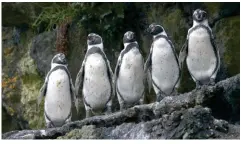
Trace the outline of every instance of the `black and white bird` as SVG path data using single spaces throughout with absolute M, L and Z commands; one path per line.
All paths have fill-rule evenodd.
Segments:
M 119 56 L 116 66 L 114 76 L 114 87 L 116 91 L 121 110 L 133 106 L 137 104 L 142 104 L 144 99 L 145 80 L 144 65 L 144 60 L 142 54 L 140 53 L 139 46 L 136 40 L 136 38 L 134 32 L 128 31 L 124 34 L 123 40 L 124 46 L 124 47 Z
M 40 90 L 40 93 L 38 99 L 38 106 L 45 95 L 44 112 L 44 114 L 47 128 L 54 127 L 59 127 L 66 123 L 70 122 L 71 120 L 72 114 L 71 110 L 72 104 L 72 102 L 76 100 L 76 97 L 74 91 L 74 86 L 72 82 L 71 76 L 68 70 L 67 66 L 67 62 L 64 54 L 63 53 L 59 53 L 54 56 L 51 63 L 51 68 L 46 77 L 43 85 Z
M 180 69 L 176 52 L 174 46 L 171 41 L 168 37 L 164 29 L 161 25 L 155 24 L 153 23 L 148 27 L 147 32 L 149 32 L 153 37 L 153 41 L 151 46 L 150 53 L 146 61 L 145 66 L 145 70 L 148 74 L 148 78 L 149 92 L 152 84 L 157 97 L 156 100 L 159 101 L 163 99 L 166 96 L 174 93 L 179 86 L 180 80 Z
M 84 59 L 79 72 L 78 72 L 75 83 L 75 92 L 77 96 L 80 88 L 81 91 L 82 89 L 82 93 L 85 107 L 86 111 L 86 117 L 89 117 L 93 115 L 100 114 L 105 111 L 106 115 L 107 114 L 111 113 L 112 97 L 113 94 L 114 96 L 113 86 L 113 82 L 112 78 L 113 74 L 110 64 L 103 49 L 104 49 L 102 38 L 98 34 L 92 33 L 90 33 L 87 38 L 87 42 L 88 48 Z
M 186 57 L 186 61 L 187 67 L 192 78 L 196 83 L 196 88 L 200 88 L 201 84 L 202 85 L 212 84 L 211 85 L 215 84 L 215 82 L 216 76 L 220 66 L 220 62 L 219 49 L 217 48 L 215 43 L 213 34 L 211 29 L 208 23 L 208 18 L 207 14 L 204 10 L 198 9 L 196 10 L 195 10 L 192 17 L 193 17 L 193 25 L 188 31 L 187 38 L 185 43 L 180 52 L 179 57 L 179 61 L 181 66 L 183 65 L 183 61 L 184 61 Z

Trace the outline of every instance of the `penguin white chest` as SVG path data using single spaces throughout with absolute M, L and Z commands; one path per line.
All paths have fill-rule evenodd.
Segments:
M 186 60 L 189 71 L 194 78 L 202 82 L 202 83 L 206 83 L 209 82 L 210 78 L 214 71 L 216 67 L 217 63 L 217 59 L 215 55 L 214 49 L 212 45 L 210 36 L 206 29 L 202 28 L 200 28 L 190 33 L 189 37 L 188 50 L 187 60 Z
M 107 67 L 106 63 L 103 57 L 98 53 L 94 54 L 92 54 L 87 57 L 85 65 L 84 83 L 83 86 L 83 93 L 85 100 L 91 107 L 95 109 L 104 108 L 106 103 L 108 102 L 111 92 L 111 88 L 109 78 L 108 79 Z
M 45 100 L 45 111 L 52 121 L 61 121 L 67 118 L 70 113 L 71 109 L 71 99 L 70 86 L 68 74 L 64 70 L 60 69 L 53 71 L 49 76 L 48 82 L 46 95 Z
M 144 91 L 144 63 L 143 58 L 141 54 L 137 48 L 133 48 L 123 56 L 122 61 L 120 68 L 118 77 L 117 82 L 117 86 L 119 91 L 124 99 L 125 100 L 128 102 L 134 102 L 138 101 L 141 97 Z
M 152 62 L 152 79 L 155 84 L 164 92 L 167 94 L 170 94 L 173 90 L 174 87 L 178 80 L 179 76 L 179 70 L 178 63 L 176 59 L 176 56 L 170 44 L 164 38 L 160 38 L 153 43 Z

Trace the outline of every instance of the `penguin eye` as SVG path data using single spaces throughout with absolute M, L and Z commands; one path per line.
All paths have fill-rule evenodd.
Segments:
M 63 59 L 59 56 L 58 59 L 60 61 Z
M 205 11 L 203 14 L 203 18 L 206 18 L 207 17 L 207 13 Z
M 163 28 L 162 27 L 158 27 L 157 32 L 159 33 L 163 32 Z
M 94 37 L 90 36 L 88 38 L 91 42 L 93 38 Z

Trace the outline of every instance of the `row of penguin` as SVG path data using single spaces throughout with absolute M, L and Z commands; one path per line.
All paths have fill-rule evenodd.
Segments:
M 51 63 L 51 68 L 46 77 L 38 98 L 38 106 L 44 96 L 45 97 L 44 110 L 44 114 L 47 128 L 54 127 L 59 127 L 71 121 L 72 114 L 71 107 L 73 102 L 78 111 L 80 102 L 84 103 L 87 118 L 93 115 L 99 115 L 103 113 L 107 114 L 111 113 L 112 100 L 114 96 L 117 96 L 121 110 L 143 103 L 145 92 L 145 85 L 148 85 L 149 93 L 152 86 L 156 94 L 156 101 L 161 101 L 165 96 L 174 95 L 178 92 L 176 90 L 179 86 L 181 72 L 185 58 L 187 67 L 192 78 L 196 84 L 196 88 L 200 88 L 201 85 L 214 85 L 216 76 L 220 66 L 220 59 L 219 52 L 215 45 L 214 37 L 208 23 L 207 13 L 204 10 L 198 9 L 193 12 L 193 25 L 188 31 L 186 40 L 178 56 L 175 51 L 174 45 L 168 37 L 163 27 L 157 24 L 150 24 L 146 31 L 153 36 L 153 40 L 148 58 L 145 62 L 143 57 L 140 52 L 138 44 L 134 32 L 128 31 L 124 34 L 123 41 L 124 47 L 119 56 L 114 72 L 112 70 L 109 62 L 104 52 L 104 48 L 101 36 L 91 32 L 87 37 L 87 42 L 88 48 L 81 66 L 76 78 L 74 85 L 67 67 L 67 62 L 64 54 L 60 53 L 54 56 Z

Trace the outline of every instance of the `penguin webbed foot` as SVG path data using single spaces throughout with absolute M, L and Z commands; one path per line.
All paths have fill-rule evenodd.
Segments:
M 212 78 L 211 77 L 209 85 L 214 86 L 215 84 L 215 80 L 216 79 Z
M 196 81 L 196 89 L 201 89 L 201 85 L 202 86 L 200 82 L 198 81 Z
M 110 115 L 112 113 L 111 106 L 107 106 L 105 112 L 106 115 Z
M 175 96 L 176 95 L 178 95 L 178 91 L 177 88 L 174 88 L 173 92 L 170 94 Z
M 166 97 L 166 94 L 161 91 L 157 94 L 157 96 L 156 101 L 159 102 L 165 97 Z
M 46 122 L 46 128 L 54 128 L 55 127 L 52 122 L 48 122 L 47 124 Z
M 127 109 L 127 107 L 125 103 L 120 103 L 120 111 L 125 111 L 123 110 Z
M 70 114 L 68 118 L 66 120 L 64 124 L 70 123 L 71 122 L 72 114 Z
M 92 113 L 90 109 L 88 110 L 86 110 L 86 118 L 88 118 L 92 116 Z
M 142 97 L 141 99 L 140 99 L 138 104 L 141 105 L 145 104 L 144 103 L 144 101 Z

